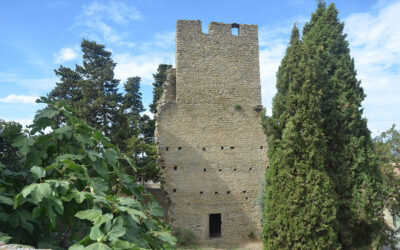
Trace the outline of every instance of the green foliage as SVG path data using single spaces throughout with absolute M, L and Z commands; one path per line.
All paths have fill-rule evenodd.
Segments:
M 393 214 L 400 214 L 400 177 L 399 173 L 400 169 L 400 131 L 396 129 L 394 124 L 390 129 L 382 133 L 374 139 L 374 149 L 379 158 L 382 173 L 384 177 L 390 188 L 390 198 L 386 201 L 388 207 Z
M 166 80 L 167 80 L 167 76 L 168 70 L 172 68 L 172 65 L 166 64 L 160 64 L 157 70 L 157 73 L 153 74 L 154 81 L 153 84 L 153 101 L 151 105 L 150 103 L 150 110 L 152 113 L 156 113 L 157 101 L 161 98 L 163 91 L 163 86 Z
M 81 46 L 83 54 L 83 65 L 78 65 L 73 69 L 61 66 L 55 71 L 56 75 L 60 77 L 60 81 L 47 97 L 54 101 L 61 101 L 72 107 L 75 111 L 77 116 L 82 119 L 91 126 L 100 131 L 107 137 L 124 153 L 128 155 L 136 162 L 143 162 L 150 163 L 145 167 L 138 168 L 137 177 L 132 171 L 128 172 L 135 175 L 138 180 L 143 176 L 150 176 L 156 180 L 159 176 L 154 157 L 150 149 L 154 143 L 154 136 L 155 122 L 146 115 L 141 115 L 144 110 L 142 99 L 142 95 L 140 92 L 141 77 L 129 77 L 124 84 L 124 93 L 118 93 L 118 88 L 119 80 L 114 78 L 114 70 L 116 65 L 111 57 L 111 52 L 107 51 L 104 45 L 98 44 L 94 41 L 82 40 Z M 140 145 L 135 148 L 144 150 L 139 152 L 136 150 L 134 155 L 131 151 L 132 141 L 136 141 Z M 53 122 L 57 124 L 64 122 L 65 117 L 59 116 L 53 116 Z M 163 78 L 161 73 L 155 74 L 156 82 L 160 82 Z M 142 143 L 147 143 L 147 146 L 143 146 Z
M 270 166 L 266 174 L 266 200 L 264 232 L 263 233 L 265 249 L 286 248 L 330 248 L 358 249 L 373 248 L 386 243 L 390 234 L 383 221 L 382 213 L 387 194 L 387 188 L 383 181 L 373 149 L 370 134 L 366 121 L 362 116 L 361 103 L 365 96 L 358 80 L 343 29 L 344 25 L 337 18 L 338 12 L 332 3 L 327 9 L 323 1 L 319 1 L 317 11 L 312 14 L 311 21 L 305 24 L 301 40 L 298 29 L 294 27 L 290 43 L 277 74 L 277 93 L 273 101 L 272 116 L 263 120 L 268 137 Z
M 186 246 L 190 245 L 194 243 L 196 239 L 196 237 L 192 231 L 182 228 L 176 228 L 174 231 L 173 235 L 177 238 L 177 241 L 178 245 L 182 246 Z
M 168 226 L 161 221 L 162 209 L 146 191 L 139 185 L 124 170 L 129 168 L 135 170 L 135 164 L 115 146 L 101 133 L 74 116 L 69 108 L 42 98 L 42 101 L 48 104 L 45 109 L 38 111 L 30 131 L 22 132 L 19 125 L 6 123 L 0 138 L 6 148 L 2 149 L 0 169 L 0 240 L 31 245 L 35 247 L 56 249 L 72 247 L 70 249 L 158 249 L 175 244 L 175 238 L 171 236 Z M 53 123 L 53 117 L 63 117 L 63 123 Z
M 243 107 L 239 104 L 234 104 L 234 105 L 235 110 L 239 110 Z

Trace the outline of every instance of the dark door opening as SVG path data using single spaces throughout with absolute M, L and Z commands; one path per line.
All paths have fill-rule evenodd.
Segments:
M 209 236 L 210 238 L 219 237 L 221 236 L 221 214 L 210 214 L 209 217 Z

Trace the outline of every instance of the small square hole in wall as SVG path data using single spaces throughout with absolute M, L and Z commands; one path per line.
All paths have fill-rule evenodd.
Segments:
M 230 191 L 227 191 L 227 194 L 230 194 Z
M 178 147 L 178 150 L 182 150 L 182 147 Z
M 215 193 L 216 194 L 218 194 L 217 190 Z
M 162 169 L 165 169 L 165 166 L 162 166 Z
M 243 191 L 243 193 L 246 193 L 248 191 Z
M 221 146 L 221 150 L 225 149 L 224 148 L 224 146 Z
M 167 150 L 165 151 L 169 151 L 169 147 L 164 148 Z
M 206 168 L 204 168 L 203 171 L 206 172 Z
M 203 151 L 206 151 L 206 148 L 202 148 Z
M 176 171 L 177 170 L 177 166 L 174 166 L 174 170 Z
M 237 169 L 236 168 L 232 171 L 236 171 Z
M 234 149 L 236 147 L 231 146 L 230 149 Z
M 173 189 L 173 193 L 176 193 L 176 189 Z
M 252 167 L 251 168 L 250 166 L 249 171 L 252 171 Z
M 263 149 L 263 146 L 260 146 L 260 149 Z
M 220 173 L 222 170 L 223 169 L 219 169 Z
M 200 191 L 200 194 L 203 194 L 203 191 Z
M 233 25 L 232 23 L 231 30 L 233 36 L 238 36 L 239 34 L 239 28 L 240 26 L 238 24 L 234 23 Z

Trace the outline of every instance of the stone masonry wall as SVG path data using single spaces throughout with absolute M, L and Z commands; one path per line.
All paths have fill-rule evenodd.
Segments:
M 257 203 L 262 186 L 262 182 L 268 161 L 266 154 L 266 140 L 260 124 L 261 89 L 260 84 L 258 40 L 257 25 L 244 25 L 217 23 L 210 23 L 208 35 L 201 32 L 201 21 L 187 21 L 179 20 L 177 24 L 176 43 L 176 68 L 170 71 L 163 95 L 160 101 L 156 118 L 156 139 L 162 175 L 162 187 L 168 195 L 169 203 L 168 218 L 174 228 L 185 228 L 194 232 L 200 241 L 209 240 L 209 214 L 221 213 L 221 240 L 242 240 L 251 234 L 258 235 L 261 228 L 261 217 Z M 239 27 L 239 36 L 232 35 L 232 27 Z

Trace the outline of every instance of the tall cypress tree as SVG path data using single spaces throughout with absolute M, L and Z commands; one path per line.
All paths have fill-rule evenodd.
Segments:
M 375 244 L 381 238 L 384 231 L 384 225 L 381 219 L 386 194 L 384 190 L 382 179 L 376 159 L 373 152 L 371 136 L 367 126 L 366 119 L 362 117 L 363 110 L 361 104 L 365 96 L 359 80 L 357 80 L 353 60 L 350 55 L 346 36 L 343 32 L 344 24 L 338 20 L 338 12 L 333 3 L 327 9 L 322 1 L 318 8 L 317 12 L 322 13 L 318 18 L 305 27 L 306 31 L 303 38 L 303 45 L 310 52 L 310 56 L 322 68 L 315 72 L 318 76 L 315 83 L 323 94 L 321 105 L 323 122 L 322 129 L 327 139 L 327 144 L 328 149 L 325 156 L 325 167 L 335 185 L 335 191 L 339 199 L 338 219 L 339 223 L 338 238 L 344 248 L 354 247 L 359 248 L 365 248 Z
M 268 179 L 273 179 L 270 175 L 286 173 L 287 166 L 295 166 L 286 154 L 295 150 L 301 145 L 304 153 L 311 154 L 306 148 L 314 145 L 309 143 L 301 144 L 310 135 L 301 129 L 313 127 L 315 134 L 309 138 L 319 141 L 318 163 L 324 167 L 318 169 L 323 175 L 328 177 L 325 188 L 333 188 L 325 191 L 333 198 L 332 208 L 336 209 L 334 226 L 337 243 L 330 246 L 337 246 L 347 249 L 359 249 L 372 248 L 385 243 L 386 228 L 382 218 L 382 213 L 386 194 L 385 189 L 372 148 L 372 143 L 366 120 L 362 115 L 361 103 L 365 96 L 357 78 L 353 60 L 350 56 L 346 36 L 343 32 L 344 24 L 337 19 L 338 12 L 333 3 L 327 9 L 324 1 L 319 1 L 317 10 L 312 15 L 310 22 L 304 26 L 302 39 L 296 48 L 293 44 L 293 34 L 290 45 L 279 69 L 277 80 L 278 93 L 274 99 L 272 117 L 268 119 L 268 129 L 269 155 L 271 163 L 266 175 L 267 183 L 266 203 L 268 204 L 270 185 L 278 185 L 273 182 L 268 183 Z M 285 134 L 294 125 L 295 131 L 301 130 L 297 144 L 288 144 Z M 298 112 L 304 112 L 314 110 L 319 110 L 309 117 L 305 117 L 298 123 L 292 123 Z M 271 227 L 265 223 L 264 232 L 266 247 L 273 238 L 267 235 L 265 229 Z M 296 79 L 300 79 L 300 83 L 308 88 L 294 88 Z M 314 169 L 315 163 L 307 160 L 308 169 Z M 286 241 L 285 246 L 293 246 L 291 241 Z M 315 97 L 307 99 L 302 99 L 310 94 Z M 290 60 L 297 55 L 298 59 Z M 297 67 L 299 71 L 292 71 Z M 298 111 L 292 110 L 294 106 Z
M 264 249 L 332 249 L 338 247 L 336 232 L 337 225 L 336 214 L 337 199 L 333 191 L 333 185 L 324 168 L 324 160 L 323 156 L 326 150 L 326 140 L 321 128 L 321 109 L 319 105 L 322 94 L 311 81 L 306 79 L 315 77 L 312 72 L 305 67 L 307 62 L 301 56 L 301 46 L 298 29 L 294 27 L 292 33 L 290 45 L 279 69 L 277 82 L 278 94 L 274 99 L 273 108 L 273 115 L 269 120 L 268 140 L 269 144 L 268 154 L 270 161 L 270 166 L 266 174 L 265 215 L 263 234 Z

